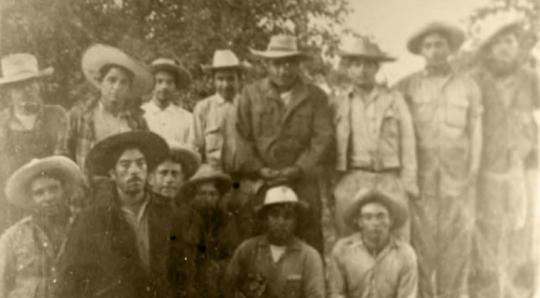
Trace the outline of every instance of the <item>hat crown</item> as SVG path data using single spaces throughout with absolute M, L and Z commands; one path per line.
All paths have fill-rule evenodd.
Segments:
M 364 37 L 360 38 L 356 38 L 343 46 L 342 51 L 344 54 L 362 56 L 373 56 L 373 57 L 385 55 L 380 48 L 376 43 L 367 38 Z
M 212 67 L 216 68 L 231 67 L 235 67 L 240 66 L 240 62 L 238 58 L 231 50 L 225 49 L 223 50 L 216 50 L 214 53 L 213 58 Z
M 274 35 L 276 36 L 272 36 L 267 47 L 267 51 L 289 51 L 294 52 L 298 51 L 297 39 L 293 36 L 287 35 Z
M 2 71 L 4 77 L 21 75 L 28 74 L 38 74 L 39 72 L 38 63 L 36 57 L 30 54 L 24 53 L 17 53 L 19 54 L 14 54 L 3 57 L 1 61 Z
M 266 193 L 263 205 L 268 205 L 280 203 L 298 203 L 299 201 L 297 196 L 295 192 L 290 188 L 286 186 L 279 186 L 268 189 Z
M 215 169 L 211 166 L 208 164 L 202 164 L 197 171 L 191 178 L 190 181 L 199 180 L 204 180 L 216 178 L 217 179 L 225 174 Z
M 179 64 L 176 60 L 169 58 L 165 58 L 161 57 L 156 59 L 150 64 L 153 66 L 162 65 L 166 65 L 179 66 Z

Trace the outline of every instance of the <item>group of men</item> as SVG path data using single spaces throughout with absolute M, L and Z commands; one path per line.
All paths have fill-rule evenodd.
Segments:
M 410 37 L 407 50 L 425 59 L 425 68 L 407 77 L 391 88 L 375 82 L 381 64 L 395 61 L 368 38 L 358 38 L 340 49 L 341 64 L 352 84 L 329 95 L 303 78 L 301 64 L 309 56 L 299 49 L 294 36 L 273 35 L 265 51 L 250 50 L 264 62 L 268 75 L 240 89 L 245 66 L 231 50 L 216 50 L 211 65 L 201 66 L 213 78 L 215 94 L 198 102 L 192 113 L 175 103 L 176 92 L 190 83 L 190 75 L 177 61 L 161 56 L 147 67 L 114 47 L 94 44 L 82 56 L 82 70 L 87 80 L 99 90 L 99 96 L 65 112 L 62 108 L 42 103 L 40 78 L 52 74 L 52 69 L 39 70 L 36 58 L 28 54 L 14 54 L 3 58 L 0 84 L 12 102 L 0 117 L 0 180 L 6 192 L 2 204 L 4 233 L 0 239 L 0 297 L 266 297 L 529 297 L 533 292 L 534 272 L 532 242 L 533 181 L 537 166 L 537 127 L 533 114 L 539 103 L 539 81 L 522 63 L 520 45 L 521 22 L 514 20 L 491 30 L 478 45 L 476 67 L 467 71 L 454 70 L 449 60 L 466 39 L 462 29 L 442 22 L 431 22 Z M 332 247 L 325 246 L 322 217 L 329 207 L 338 240 Z M 139 107 L 137 99 L 151 92 L 151 99 Z

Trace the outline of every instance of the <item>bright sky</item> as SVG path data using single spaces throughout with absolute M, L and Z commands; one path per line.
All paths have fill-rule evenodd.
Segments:
M 473 9 L 484 5 L 490 2 L 489 0 L 349 0 L 354 11 L 350 16 L 349 25 L 359 33 L 373 35 L 383 50 L 398 58 L 396 62 L 385 65 L 380 74 L 387 78 L 389 83 L 393 83 L 409 73 L 422 68 L 423 64 L 421 59 L 409 53 L 406 49 L 406 42 L 411 34 L 429 21 L 436 20 L 442 20 L 452 22 L 465 28 L 465 22 L 468 16 Z

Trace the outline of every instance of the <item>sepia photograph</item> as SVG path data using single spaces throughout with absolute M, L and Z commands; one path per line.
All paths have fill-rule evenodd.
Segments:
M 0 298 L 540 298 L 540 0 L 0 0 Z

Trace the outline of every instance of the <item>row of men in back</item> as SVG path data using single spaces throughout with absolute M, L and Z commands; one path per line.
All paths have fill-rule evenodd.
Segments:
M 188 176 L 188 166 L 159 165 L 151 156 L 159 153 L 159 140 L 149 138 L 150 149 L 114 151 L 116 140 L 130 139 L 132 145 L 145 136 L 125 132 L 150 129 L 171 143 L 171 147 L 186 153 L 194 143 L 208 168 L 225 172 L 235 181 L 235 188 L 225 196 L 227 208 L 220 216 L 238 224 L 230 229 L 238 236 L 229 243 L 232 247 L 264 229 L 257 224 L 257 206 L 264 205 L 260 193 L 272 186 L 288 184 L 281 197 L 298 197 L 299 201 L 309 205 L 298 224 L 298 235 L 321 253 L 329 255 L 329 293 L 335 296 L 354 297 L 376 292 L 383 297 L 416 297 L 417 287 L 421 297 L 448 296 L 500 297 L 510 295 L 521 297 L 533 287 L 518 283 L 529 271 L 532 249 L 524 249 L 531 240 L 531 188 L 527 183 L 536 165 L 536 126 L 532 111 L 538 106 L 538 81 L 519 61 L 520 22 L 512 21 L 492 29 L 478 47 L 478 67 L 466 74 L 454 72 L 447 59 L 464 41 L 464 33 L 459 28 L 440 22 L 430 23 L 414 34 L 407 44 L 409 50 L 426 58 L 426 68 L 405 78 L 393 90 L 377 85 L 374 79 L 381 63 L 394 61 L 369 39 L 359 39 L 340 51 L 342 63 L 354 84 L 334 94 L 329 101 L 324 91 L 300 79 L 300 64 L 308 56 L 298 49 L 294 37 L 274 36 L 265 51 L 252 51 L 267 62 L 268 77 L 245 87 L 236 99 L 236 88 L 243 67 L 231 51 L 217 51 L 212 66 L 206 68 L 212 73 L 217 93 L 197 104 L 193 116 L 172 104 L 169 91 L 188 77 L 173 61 L 158 59 L 153 63 L 154 77 L 140 64 L 117 49 L 100 45 L 92 47 L 84 54 L 82 66 L 87 79 L 99 88 L 101 97 L 75 108 L 64 118 L 56 107 L 38 105 L 39 89 L 35 79 L 50 72 L 37 70 L 37 64 L 26 55 L 13 55 L 2 60 L 4 77 L 0 83 L 8 87 L 13 104 L 4 135 L 7 153 L 0 156 L 13 170 L 32 158 L 54 154 L 67 154 L 90 173 L 94 207 L 126 202 L 122 188 L 145 186 L 146 178 L 138 174 L 143 164 L 157 166 L 149 181 L 154 191 L 170 198 L 180 194 L 181 176 Z M 271 270 L 263 274 L 260 269 L 242 273 L 247 294 L 249 289 L 281 295 L 271 286 L 274 282 L 286 288 L 289 283 L 278 278 L 291 277 L 291 284 L 302 284 L 299 295 L 313 296 L 306 287 L 309 278 L 302 274 L 281 275 L 283 268 L 297 268 L 281 262 L 284 245 L 280 241 L 267 244 L 266 257 L 272 256 Z M 146 211 L 144 196 L 137 191 L 137 212 L 123 210 L 120 222 L 129 222 L 142 265 L 153 261 L 148 255 L 149 224 L 141 221 Z M 197 210 L 205 210 L 220 187 L 200 188 L 200 199 L 174 198 L 175 210 L 192 210 L 178 207 L 187 202 L 202 202 Z M 322 221 L 328 213 L 341 241 L 331 250 L 324 246 Z M 155 77 L 154 97 L 143 106 L 144 113 L 132 108 L 126 100 L 142 95 L 151 89 Z M 346 214 L 367 197 L 358 194 L 367 189 L 375 191 L 366 199 L 381 208 L 364 205 L 351 224 Z M 276 218 L 288 218 L 276 210 L 275 216 L 267 215 L 267 225 L 280 226 L 276 234 L 291 230 Z M 89 217 L 97 221 L 91 228 L 115 223 L 104 210 Z M 79 247 L 99 251 L 94 245 L 107 242 L 83 240 Z M 328 175 L 324 168 L 331 161 L 335 162 L 336 175 Z M 396 204 L 410 210 L 404 221 Z M 204 252 L 210 247 L 204 240 L 197 250 Z M 198 216 L 215 219 L 215 215 L 202 212 Z M 396 230 L 393 237 L 385 234 L 391 227 Z M 195 243 L 206 237 L 194 235 Z M 96 238 L 111 235 L 95 232 Z M 109 186 L 111 177 L 117 187 Z M 175 261 L 194 259 L 186 256 Z M 88 239 L 86 232 L 78 237 Z M 173 237 L 184 233 L 165 234 Z M 414 251 L 407 244 L 409 237 Z

